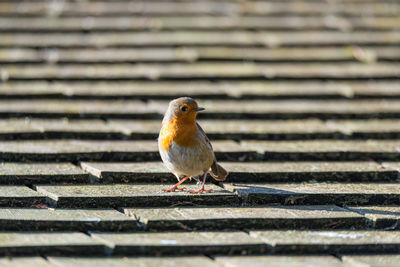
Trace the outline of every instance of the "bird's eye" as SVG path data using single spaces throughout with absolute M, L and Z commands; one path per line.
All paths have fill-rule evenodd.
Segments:
M 181 111 L 185 112 L 186 110 L 187 112 L 187 107 L 186 106 L 182 106 L 180 107 Z

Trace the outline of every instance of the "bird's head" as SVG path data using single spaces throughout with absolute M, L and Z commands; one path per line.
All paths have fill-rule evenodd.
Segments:
M 169 105 L 168 109 L 164 117 L 163 123 L 164 123 L 172 119 L 176 119 L 178 121 L 185 123 L 193 123 L 196 121 L 196 117 L 198 112 L 204 110 L 204 108 L 198 106 L 197 102 L 192 98 L 188 97 L 182 97 L 175 99 L 170 102 Z

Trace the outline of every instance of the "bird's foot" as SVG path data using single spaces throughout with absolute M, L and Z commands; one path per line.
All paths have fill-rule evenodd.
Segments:
M 202 189 L 189 191 L 189 193 L 195 194 L 197 193 L 201 193 L 199 194 L 204 193 L 211 193 L 212 191 L 212 189 L 206 190 L 204 188 L 200 188 Z
M 185 189 L 186 188 L 182 188 L 175 186 L 172 187 L 168 189 L 162 189 L 163 192 L 175 192 L 176 190 L 179 191 L 184 191 Z
M 188 176 L 187 176 L 182 179 L 176 184 L 170 188 L 168 189 L 162 189 L 162 191 L 167 192 L 175 192 L 176 190 L 181 191 L 185 190 L 183 189 L 185 188 L 179 188 L 180 185 L 190 177 Z

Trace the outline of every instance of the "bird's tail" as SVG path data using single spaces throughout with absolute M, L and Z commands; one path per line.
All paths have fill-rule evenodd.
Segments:
M 214 161 L 211 167 L 211 170 L 210 175 L 217 181 L 224 181 L 228 175 L 229 174 L 227 170 L 225 169 L 215 161 Z

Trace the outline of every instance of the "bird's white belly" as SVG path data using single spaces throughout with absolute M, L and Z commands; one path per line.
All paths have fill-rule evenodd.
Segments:
M 182 147 L 173 142 L 169 150 L 165 152 L 161 147 L 160 152 L 161 158 L 168 169 L 177 176 L 182 176 L 182 175 L 194 177 L 201 175 L 206 171 L 208 171 L 210 168 L 214 159 L 213 153 L 206 145 L 201 143 L 197 146 L 193 148 Z

